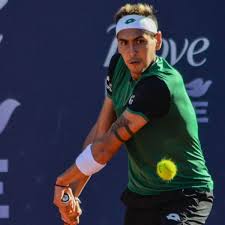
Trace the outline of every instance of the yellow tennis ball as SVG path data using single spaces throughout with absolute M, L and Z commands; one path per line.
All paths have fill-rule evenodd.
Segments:
M 168 159 L 163 159 L 157 163 L 157 173 L 160 178 L 165 181 L 170 181 L 176 176 L 177 172 L 177 168 L 175 164 L 172 160 Z

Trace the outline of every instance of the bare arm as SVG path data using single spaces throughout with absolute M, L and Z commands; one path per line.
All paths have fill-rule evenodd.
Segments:
M 116 117 L 115 113 L 113 109 L 113 104 L 111 99 L 107 97 L 105 99 L 101 110 L 96 123 L 95 124 L 92 128 L 85 140 L 83 144 L 83 149 L 85 149 L 89 144 L 94 143 L 97 139 L 102 137 L 109 129 L 114 121 L 115 121 Z M 74 196 L 79 196 L 90 178 L 90 175 L 88 178 L 87 176 L 77 181 L 73 182 L 70 186 L 72 188 Z
M 108 131 L 101 137 L 96 140 L 92 145 L 92 153 L 94 158 L 98 163 L 103 164 L 109 162 L 112 158 L 118 151 L 123 143 L 121 140 L 127 141 L 139 130 L 148 122 L 141 116 L 125 111 L 112 125 Z M 78 169 L 76 165 L 72 165 L 69 169 L 65 171 L 62 175 L 58 177 L 57 182 L 62 185 L 67 185 L 72 182 L 81 180 L 87 177 Z

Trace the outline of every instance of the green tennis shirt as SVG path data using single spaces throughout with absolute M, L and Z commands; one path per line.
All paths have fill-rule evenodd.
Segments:
M 181 189 L 192 188 L 202 190 L 213 190 L 213 182 L 207 168 L 201 147 L 198 135 L 198 126 L 195 112 L 186 90 L 182 77 L 179 72 L 172 67 L 165 59 L 158 57 L 155 63 L 145 70 L 137 81 L 132 80 L 130 73 L 121 56 L 116 63 L 110 85 L 111 93 L 111 97 L 114 104 L 114 108 L 118 117 L 126 110 L 144 117 L 150 121 L 128 141 L 125 143 L 128 154 L 128 188 L 133 192 L 143 195 L 154 195 L 166 191 Z M 151 76 L 155 76 L 166 83 L 170 93 L 170 103 L 169 112 L 164 116 L 157 118 L 148 118 L 141 112 L 131 110 L 128 103 L 130 99 L 132 103 L 132 95 L 137 84 L 144 79 Z M 162 159 L 170 159 L 174 161 L 178 170 L 177 174 L 173 180 L 169 181 L 164 181 L 156 174 L 156 165 Z

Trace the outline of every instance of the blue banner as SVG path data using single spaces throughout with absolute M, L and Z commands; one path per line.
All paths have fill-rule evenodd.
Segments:
M 104 98 L 104 81 L 111 56 L 116 52 L 115 27 L 113 17 L 118 8 L 126 2 L 119 0 L 110 1 L 103 3 L 92 1 L 88 2 L 68 0 L 64 2 L 51 0 L 47 1 L 27 0 L 16 1 L 8 0 L 0 0 L 0 72 L 1 76 L 0 89 L 0 225 L 21 225 L 62 224 L 57 211 L 52 202 L 54 185 L 56 177 L 74 162 L 75 158 L 81 150 L 82 143 L 95 121 Z M 201 141 L 207 164 L 215 182 L 215 203 L 207 224 L 212 225 L 225 225 L 224 209 L 225 205 L 225 174 L 223 170 L 223 154 L 225 143 L 224 136 L 225 132 L 224 123 L 225 107 L 224 102 L 225 94 L 224 89 L 225 75 L 221 68 L 225 48 L 223 22 L 225 18 L 225 1 L 174 1 L 146 1 L 153 4 L 158 11 L 159 27 L 163 34 L 163 45 L 159 55 L 163 56 L 183 74 L 188 93 L 191 98 L 197 114 Z M 119 153 L 102 172 L 92 177 L 81 196 L 83 212 L 80 224 L 105 225 L 122 224 L 124 211 L 124 207 L 120 201 L 120 194 L 125 189 L 127 182 L 127 157 L 123 147 Z

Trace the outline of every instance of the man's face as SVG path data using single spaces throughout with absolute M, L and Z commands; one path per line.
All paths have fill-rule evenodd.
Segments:
M 122 30 L 118 33 L 117 37 L 118 41 L 118 50 L 119 52 L 122 56 L 127 66 L 131 73 L 132 77 L 137 79 L 141 74 L 155 59 L 155 52 L 160 49 L 162 41 L 161 37 L 161 33 L 159 32 L 154 36 L 143 31 L 144 30 L 136 29 L 125 29 L 127 30 Z

